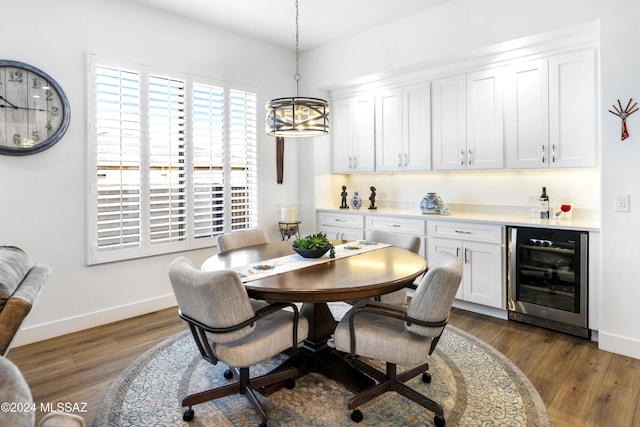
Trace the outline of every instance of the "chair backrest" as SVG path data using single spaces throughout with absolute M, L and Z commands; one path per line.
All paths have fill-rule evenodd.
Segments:
M 258 228 L 249 230 L 223 234 L 218 236 L 217 241 L 218 251 L 223 252 L 242 247 L 265 243 L 269 243 L 268 237 L 266 233 L 263 229 Z
M 418 253 L 421 245 L 421 239 L 419 236 L 415 236 L 397 233 L 393 233 L 379 230 L 373 230 L 367 233 L 367 239 L 374 242 L 390 244 L 394 246 L 409 250 L 415 253 Z
M 194 268 L 191 262 L 185 257 L 179 257 L 172 262 L 169 267 L 169 275 L 171 283 L 179 308 L 184 315 L 205 325 L 214 328 L 222 328 L 237 325 L 250 318 L 255 314 L 244 286 L 236 273 L 230 270 L 204 272 Z M 207 334 L 214 342 L 221 343 L 233 341 L 247 335 L 252 331 L 254 327 L 246 327 L 237 331 L 223 334 Z
M 414 294 L 407 309 L 407 316 L 416 319 L 427 322 L 438 322 L 448 320 L 453 301 L 461 281 L 463 265 L 461 259 L 448 251 L 439 251 L 428 270 Z M 407 330 L 421 335 L 434 337 L 439 336 L 444 327 L 426 327 L 415 324 L 407 325 Z

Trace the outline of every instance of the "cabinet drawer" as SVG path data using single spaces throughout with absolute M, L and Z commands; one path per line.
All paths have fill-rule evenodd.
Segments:
M 405 218 L 370 216 L 365 216 L 365 228 L 368 230 L 377 230 L 422 236 L 425 235 L 425 220 L 417 220 Z
M 467 223 L 443 221 L 427 221 L 428 237 L 434 237 L 456 239 L 468 241 L 473 241 L 502 244 L 503 242 L 503 226 L 490 225 L 475 223 Z
M 319 225 L 324 225 L 340 227 L 345 228 L 357 228 L 362 229 L 364 225 L 364 216 L 362 215 L 339 214 L 327 212 L 319 212 L 318 215 L 318 221 Z

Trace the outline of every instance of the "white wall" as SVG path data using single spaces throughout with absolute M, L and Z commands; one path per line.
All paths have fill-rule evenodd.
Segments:
M 51 265 L 53 271 L 14 345 L 46 338 L 162 308 L 175 304 L 166 271 L 175 254 L 89 267 L 85 263 L 85 248 L 87 237 L 85 222 L 87 178 L 86 163 L 86 55 L 90 52 L 258 87 L 260 107 L 269 98 L 290 95 L 295 88 L 290 77 L 295 65 L 295 58 L 292 52 L 155 11 L 130 1 L 112 0 L 22 0 L 3 7 L 3 21 L 0 27 L 2 58 L 25 62 L 48 72 L 65 90 L 71 105 L 71 124 L 64 138 L 46 152 L 22 157 L 0 156 L 0 243 L 23 247 L 35 260 Z M 260 133 L 261 224 L 268 228 L 273 238 L 279 238 L 277 227 L 277 203 L 295 203 L 298 190 L 297 167 L 297 143 L 288 141 L 285 153 L 284 185 L 276 185 L 275 158 L 275 139 Z M 197 265 L 216 250 L 212 248 L 186 253 Z M 265 127 L 261 116 L 259 128 Z
M 567 0 L 560 2 L 553 0 L 452 0 L 434 8 L 308 52 L 304 58 L 313 75 L 306 74 L 318 87 L 329 90 L 452 61 L 467 53 L 497 43 L 594 21 L 599 22 L 600 29 L 601 133 L 601 182 L 588 171 L 577 172 L 568 179 L 566 173 L 533 174 L 536 179 L 524 178 L 521 173 L 508 172 L 465 175 L 421 174 L 419 189 L 401 174 L 378 177 L 329 177 L 328 154 L 319 147 L 316 162 L 317 177 L 316 190 L 330 186 L 331 195 L 317 194 L 316 201 L 320 206 L 333 206 L 337 199 L 333 187 L 341 185 L 344 180 L 365 190 L 374 179 L 392 189 L 394 197 L 401 200 L 415 200 L 417 195 L 432 189 L 443 194 L 452 194 L 452 203 L 482 196 L 488 204 L 517 203 L 528 193 L 546 184 L 554 196 L 554 186 L 561 189 L 560 194 L 576 198 L 577 205 L 600 208 L 602 217 L 603 293 L 601 304 L 602 321 L 599 333 L 600 348 L 640 358 L 640 311 L 637 307 L 640 296 L 639 275 L 636 269 L 640 255 L 640 211 L 635 201 L 640 200 L 640 187 L 638 183 L 638 160 L 640 156 L 640 112 L 627 120 L 632 137 L 620 143 L 620 120 L 606 111 L 619 99 L 625 104 L 629 98 L 640 99 L 640 50 L 633 32 L 640 14 L 640 3 L 633 0 Z M 631 213 L 616 213 L 614 209 L 614 194 L 631 194 Z M 521 188 L 495 180 L 496 175 L 510 180 L 520 176 L 525 186 Z M 507 191 L 487 192 L 487 186 L 492 183 Z

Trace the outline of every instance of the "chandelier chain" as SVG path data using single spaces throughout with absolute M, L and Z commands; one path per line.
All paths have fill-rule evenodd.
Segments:
M 296 54 L 296 73 L 294 77 L 296 84 L 296 96 L 298 96 L 298 83 L 300 79 L 299 66 L 299 7 L 298 0 L 295 1 L 296 13 L 296 42 L 295 46 Z

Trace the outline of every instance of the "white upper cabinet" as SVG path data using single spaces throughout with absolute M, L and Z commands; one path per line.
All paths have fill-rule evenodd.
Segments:
M 429 170 L 431 165 L 430 126 L 430 88 L 427 82 L 378 91 L 376 95 L 376 171 L 418 171 Z
M 549 123 L 550 163 L 551 167 L 593 167 L 596 163 L 596 137 L 597 133 L 595 96 L 596 92 L 595 63 L 596 57 L 594 49 L 585 49 L 579 51 L 553 56 L 549 60 Z
M 511 168 L 539 168 L 549 163 L 548 156 L 549 139 L 548 132 L 548 113 L 549 109 L 548 94 L 548 59 L 541 59 L 512 65 L 508 70 L 505 117 L 506 121 L 507 166 Z
M 466 169 L 466 75 L 461 75 L 432 81 L 432 131 L 433 135 L 432 146 L 433 167 L 437 170 L 443 170 Z
M 532 61 L 515 64 L 509 67 L 508 86 L 506 101 L 506 132 L 507 168 L 592 167 L 596 165 L 596 122 L 595 97 L 596 91 L 595 68 L 595 49 L 584 49 Z
M 351 97 L 333 101 L 331 107 L 332 127 L 331 131 L 333 152 L 333 172 L 338 173 L 371 172 L 375 170 L 374 138 L 375 128 L 374 123 L 375 115 L 374 95 L 359 95 Z
M 504 166 L 503 141 L 503 75 L 502 68 L 495 68 L 447 78 L 434 80 L 432 86 L 433 164 L 436 170 L 484 169 L 499 169 Z

